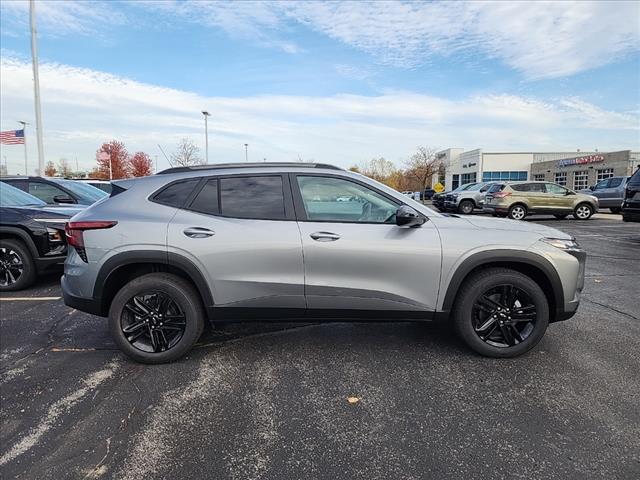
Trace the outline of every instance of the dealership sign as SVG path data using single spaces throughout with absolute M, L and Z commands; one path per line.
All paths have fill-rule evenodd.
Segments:
M 558 167 L 565 167 L 573 165 L 577 165 L 595 163 L 604 161 L 604 155 L 590 155 L 588 156 L 579 157 L 560 160 L 558 162 Z

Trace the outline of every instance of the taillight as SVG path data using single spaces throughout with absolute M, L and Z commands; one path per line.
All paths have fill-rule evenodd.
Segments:
M 511 192 L 503 191 L 499 192 L 497 192 L 493 194 L 493 197 L 496 198 L 503 198 L 511 195 Z
M 68 245 L 73 246 L 83 261 L 87 263 L 88 261 L 84 244 L 83 232 L 86 230 L 107 229 L 116 225 L 117 221 L 82 221 L 78 222 L 67 222 L 65 225 L 65 237 L 66 235 Z

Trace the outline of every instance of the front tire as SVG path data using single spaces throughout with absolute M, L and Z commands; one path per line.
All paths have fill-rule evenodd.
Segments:
M 508 358 L 522 355 L 534 347 L 544 335 L 549 321 L 549 306 L 546 296 L 538 284 L 529 277 L 514 270 L 503 268 L 491 268 L 474 273 L 463 284 L 457 295 L 453 311 L 453 320 L 456 331 L 465 343 L 473 350 L 481 355 L 496 358 Z
M 527 209 L 524 205 L 520 204 L 515 204 L 509 208 L 508 215 L 509 218 L 516 220 L 522 220 L 526 217 L 527 213 Z
M 154 364 L 171 362 L 183 356 L 201 336 L 204 326 L 205 313 L 198 293 L 190 283 L 180 277 L 166 273 L 151 273 L 134 279 L 121 288 L 114 298 L 109 311 L 109 327 L 113 338 L 118 346 L 127 356 L 141 363 Z
M 475 209 L 475 205 L 472 201 L 468 200 L 465 200 L 461 201 L 458 207 L 458 211 L 459 213 L 467 215 L 473 213 L 474 207 Z
M 0 292 L 21 290 L 28 287 L 34 283 L 36 278 L 36 266 L 29 250 L 25 244 L 19 240 L 9 239 L 0 239 Z
M 587 220 L 593 215 L 594 211 L 593 207 L 587 203 L 582 203 L 577 205 L 573 213 L 574 218 L 578 220 Z

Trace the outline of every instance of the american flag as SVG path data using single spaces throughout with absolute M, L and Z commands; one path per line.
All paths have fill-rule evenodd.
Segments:
M 0 144 L 10 145 L 17 144 L 25 144 L 24 133 L 24 129 L 20 129 L 22 130 L 18 130 L 4 131 L 0 132 Z

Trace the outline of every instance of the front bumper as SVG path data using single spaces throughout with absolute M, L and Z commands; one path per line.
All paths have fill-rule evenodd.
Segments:
M 579 264 L 578 273 L 578 277 L 573 297 L 570 301 L 565 301 L 563 305 L 557 305 L 555 317 L 552 321 L 560 321 L 569 319 L 575 315 L 580 303 L 581 293 L 584 287 L 584 283 L 587 253 L 583 250 L 567 251 L 566 252 L 577 259 Z

